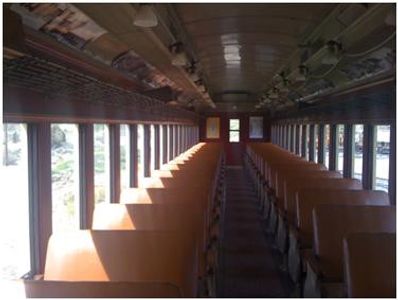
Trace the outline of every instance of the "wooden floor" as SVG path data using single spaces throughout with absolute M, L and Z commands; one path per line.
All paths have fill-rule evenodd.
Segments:
M 268 241 L 265 235 L 263 220 L 260 214 L 258 202 L 251 182 L 247 173 L 241 168 L 227 169 L 227 184 L 225 216 L 221 255 L 221 262 L 217 297 L 287 297 L 289 293 L 288 285 L 284 275 L 279 269 L 280 262 L 276 254 L 272 249 L 270 241 Z

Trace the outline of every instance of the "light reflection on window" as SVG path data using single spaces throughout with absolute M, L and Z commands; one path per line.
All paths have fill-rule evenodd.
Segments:
M 389 165 L 390 143 L 390 125 L 379 125 L 375 127 L 375 165 L 374 184 L 374 189 L 378 190 L 382 190 L 388 192 L 388 188 L 389 184 L 388 180 L 389 178 Z
M 337 157 L 336 155 L 337 161 L 336 163 L 337 169 L 338 172 L 343 173 L 344 161 L 344 125 L 338 124 L 336 130 L 337 128 Z
M 75 230 L 79 228 L 79 135 L 78 126 L 74 124 L 51 124 L 51 161 L 52 183 L 52 231 L 54 232 Z
M 355 178 L 362 181 L 363 161 L 363 130 L 364 126 L 359 124 L 357 124 L 353 126 L 354 137 L 353 143 L 354 141 L 353 150 L 353 178 Z
M 1 134 L 2 144 L 2 165 L 0 171 L 1 180 L 2 206 L 0 210 L 0 251 L 1 255 L 0 260 L 0 281 L 3 279 L 17 279 L 27 273 L 31 270 L 30 262 L 29 207 L 29 194 L 28 161 L 27 130 L 26 124 L 14 124 L 8 123 L 3 125 Z
M 324 144 L 324 149 L 325 153 L 324 158 L 324 164 L 329 170 L 329 162 L 330 144 L 330 125 L 325 125 Z

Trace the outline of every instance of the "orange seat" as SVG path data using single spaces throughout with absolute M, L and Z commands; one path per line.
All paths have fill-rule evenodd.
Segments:
M 343 244 L 344 258 L 345 282 L 348 297 L 365 298 L 396 298 L 396 234 L 380 233 L 375 234 L 363 233 L 349 234 L 344 240 Z
M 285 207 L 287 214 L 287 218 L 292 224 L 294 221 L 296 210 L 296 194 L 298 190 L 305 188 L 314 188 L 346 190 L 362 190 L 362 183 L 358 180 L 355 179 L 341 178 L 338 177 L 342 176 L 335 172 L 322 172 L 322 171 L 312 175 L 308 175 L 304 178 L 286 179 L 285 184 Z
M 337 205 L 319 205 L 314 208 L 313 214 L 314 240 L 314 254 L 318 261 L 320 271 L 324 280 L 342 282 L 343 278 L 343 240 L 348 234 L 362 232 L 377 233 L 382 232 L 395 233 L 396 229 L 396 211 L 395 207 L 387 206 L 359 206 Z
M 44 276 L 44 280 L 67 281 L 118 281 L 151 283 L 155 282 L 176 285 L 182 292 L 182 297 L 192 297 L 196 295 L 197 289 L 196 285 L 197 277 L 197 256 L 194 249 L 196 249 L 194 238 L 189 234 L 183 231 L 175 232 L 143 231 L 95 231 L 84 230 L 76 232 L 59 234 L 53 234 L 49 239 Z
M 373 205 L 388 206 L 390 203 L 388 194 L 382 191 L 358 190 L 330 189 L 320 188 L 309 188 L 305 189 L 299 189 L 296 195 L 296 210 L 295 219 L 298 230 L 301 248 L 311 248 L 313 235 L 312 212 L 317 205 L 325 204 L 346 205 Z
M 166 205 L 158 204 L 101 204 L 96 206 L 93 217 L 93 230 L 135 230 L 146 231 L 150 230 L 155 231 L 178 231 L 185 230 L 190 234 L 194 236 L 198 247 L 197 251 L 199 264 L 200 264 L 199 275 L 203 275 L 206 269 L 206 263 L 204 259 L 204 251 L 206 247 L 206 239 L 204 214 L 199 211 L 194 209 L 189 204 L 170 204 Z

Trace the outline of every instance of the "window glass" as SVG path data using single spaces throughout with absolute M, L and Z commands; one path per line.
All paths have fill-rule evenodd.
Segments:
M 240 120 L 238 119 L 230 119 L 229 122 L 229 142 L 239 142 L 240 140 Z
M 120 124 L 120 161 L 121 183 L 121 188 L 122 190 L 129 187 L 130 186 L 129 182 L 130 176 L 129 168 L 130 162 L 130 138 L 129 125 L 124 124 Z
M 302 152 L 302 127 L 303 129 L 302 125 L 298 125 L 298 140 L 295 142 L 298 143 L 298 151 L 297 155 L 300 156 L 301 156 Z
M 52 232 L 67 231 L 79 229 L 79 139 L 78 126 L 74 124 L 51 124 L 51 160 L 52 182 Z
M 306 137 L 305 146 L 306 144 L 305 149 L 306 147 L 305 152 L 305 156 L 306 160 L 309 160 L 310 143 L 310 125 L 306 125 L 305 127 Z
M 13 124 L 9 123 L 4 125 L 1 133 L 2 145 L 2 165 L 0 170 L 1 180 L 2 206 L 0 210 L 0 234 L 1 238 L 0 243 L 0 280 L 11 279 L 17 279 L 27 273 L 31 270 L 30 261 L 29 208 L 29 197 L 27 132 L 25 124 Z
M 343 173 L 344 160 L 344 125 L 340 125 L 342 124 L 338 125 L 337 126 L 337 163 L 336 161 L 337 171 L 339 171 L 341 173 Z
M 95 203 L 97 204 L 103 202 L 110 202 L 110 154 L 109 133 L 109 129 L 108 125 L 104 124 L 94 124 L 94 179 Z
M 390 125 L 379 125 L 375 127 L 375 145 L 376 149 L 375 154 L 375 166 L 374 185 L 374 189 L 378 190 L 382 190 L 388 192 L 389 166 L 390 142 Z
M 325 137 L 324 145 L 324 149 L 325 153 L 324 158 L 324 164 L 329 170 L 329 160 L 330 142 L 330 125 L 325 125 L 325 132 L 324 139 Z
M 138 177 L 137 175 L 138 181 L 138 185 L 141 187 L 144 176 L 144 127 L 142 124 L 138 124 L 137 129 L 137 167 Z
M 353 159 L 353 177 L 362 181 L 362 177 L 363 157 L 363 125 L 358 125 L 358 124 L 353 126 L 354 132 L 354 145 L 353 154 L 354 152 Z

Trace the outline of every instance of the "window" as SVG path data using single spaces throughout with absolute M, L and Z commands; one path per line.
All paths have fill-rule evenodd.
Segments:
M 1 184 L 2 200 L 1 199 L 2 206 L 0 210 L 0 251 L 1 255 L 0 264 L 0 280 L 5 279 L 17 279 L 27 273 L 31 270 L 30 254 L 29 215 L 29 193 L 27 133 L 25 124 L 3 124 L 3 128 L 1 136 L 2 142 L 2 165 L 0 171 L 2 180 Z
M 319 144 L 319 125 L 314 125 L 314 160 L 317 164 L 318 160 Z
M 362 177 L 363 157 L 363 130 L 364 126 L 362 125 L 354 125 L 353 127 L 354 135 L 353 139 L 354 137 L 353 162 L 353 177 L 362 181 Z
M 297 129 L 297 133 L 298 137 L 296 140 L 297 146 L 297 150 L 298 150 L 296 154 L 299 156 L 301 156 L 302 152 L 302 125 L 298 125 Z
M 390 125 L 379 125 L 375 127 L 375 148 L 376 146 L 375 153 L 375 173 L 373 182 L 374 189 L 378 190 L 382 190 L 388 192 L 389 166 L 390 141 Z
M 138 186 L 141 186 L 144 178 L 144 125 L 140 124 L 137 127 L 137 172 Z
M 51 162 L 52 184 L 52 232 L 75 230 L 79 228 L 79 138 L 78 126 L 73 124 L 51 124 Z
M 305 143 L 306 147 L 305 152 L 305 156 L 306 160 L 308 160 L 309 162 L 309 158 L 310 146 L 311 148 L 310 143 L 310 126 L 309 124 L 305 126 L 306 136 L 305 135 L 306 139 Z
M 129 181 L 130 177 L 129 167 L 130 163 L 130 138 L 129 125 L 124 124 L 120 124 L 120 160 L 121 184 L 121 188 L 122 190 L 129 187 L 130 185 Z
M 250 117 L 249 120 L 249 138 L 252 139 L 262 139 L 263 137 L 263 117 Z
M 109 129 L 108 125 L 104 124 L 94 124 L 94 180 L 95 202 L 97 204 L 103 202 L 110 202 L 110 154 Z
M 341 173 L 343 173 L 344 160 L 344 125 L 339 124 L 336 129 L 337 133 L 337 140 L 336 154 L 337 163 L 336 161 L 337 171 L 339 171 Z
M 240 120 L 238 119 L 230 119 L 229 122 L 229 142 L 239 142 L 240 140 Z
M 329 160 L 330 142 L 330 125 L 325 125 L 325 129 L 324 140 L 325 138 L 324 145 L 324 149 L 325 153 L 324 158 L 324 162 L 325 166 L 329 169 Z

